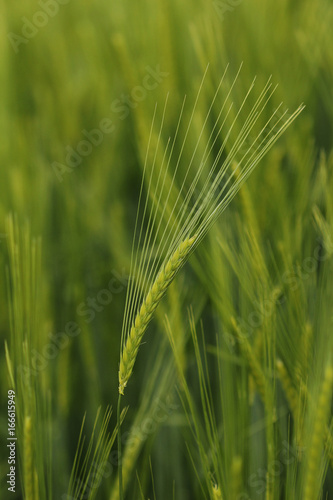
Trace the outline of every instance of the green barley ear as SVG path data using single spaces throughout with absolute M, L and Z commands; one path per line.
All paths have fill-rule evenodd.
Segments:
M 118 456 L 122 454 L 120 415 L 121 411 L 121 397 L 130 378 L 143 336 L 156 308 L 176 274 L 185 263 L 194 247 L 198 245 L 235 196 L 255 167 L 305 106 L 301 106 L 292 114 L 286 117 L 286 112 L 277 119 L 278 107 L 264 124 L 258 121 L 275 91 L 269 79 L 245 117 L 243 115 L 255 83 L 254 79 L 238 108 L 228 117 L 234 103 L 230 101 L 232 90 L 240 73 L 241 67 L 228 91 L 224 90 L 225 100 L 216 119 L 212 116 L 213 106 L 221 91 L 227 69 L 224 73 L 205 116 L 200 122 L 203 126 L 190 156 L 186 162 L 183 157 L 191 126 L 195 126 L 199 99 L 208 68 L 205 72 L 179 150 L 177 144 L 185 102 L 183 104 L 174 137 L 164 142 L 162 132 L 168 98 L 165 103 L 160 126 L 157 131 L 154 123 L 156 112 L 155 107 L 144 164 L 132 246 L 130 274 L 132 278 L 127 289 L 121 340 L 119 372 L 119 393 L 117 411 L 118 433 Z M 119 499 L 123 500 L 122 466 L 121 462 L 118 469 Z M 259 380 L 259 387 L 265 396 L 266 382 Z M 213 118 L 214 121 L 210 134 L 203 133 Z M 233 130 L 236 123 L 241 125 L 238 132 Z M 148 189 L 146 199 L 142 200 L 144 189 Z M 149 153 L 151 144 L 155 152 L 153 156 Z M 205 145 L 199 143 L 205 137 Z
M 155 310 L 175 276 L 184 264 L 195 244 L 196 236 L 188 238 L 180 244 L 174 253 L 160 272 L 150 289 L 134 321 L 121 354 L 119 373 L 119 393 L 123 395 L 125 388 L 132 373 L 133 368 L 142 339 Z
M 304 106 L 300 106 L 293 114 L 277 116 L 280 106 L 273 113 L 263 127 L 259 117 L 263 114 L 275 90 L 269 80 L 256 98 L 249 112 L 244 116 L 255 85 L 255 78 L 240 104 L 235 108 L 231 100 L 232 90 L 240 74 L 240 67 L 228 91 L 223 86 L 226 70 L 202 121 L 202 129 L 200 133 L 193 132 L 197 138 L 192 155 L 187 161 L 184 157 L 185 144 L 196 121 L 196 115 L 200 107 L 199 100 L 208 68 L 206 68 L 188 123 L 185 127 L 183 142 L 177 147 L 180 132 L 184 126 L 181 122 L 185 104 L 183 103 L 174 136 L 164 142 L 162 133 L 168 99 L 164 106 L 160 126 L 155 126 L 156 107 L 154 112 L 143 169 L 133 241 L 130 274 L 131 278 L 127 291 L 121 340 L 119 372 L 119 394 L 122 395 L 131 375 L 142 338 L 158 304 L 178 270 L 182 267 L 191 252 L 200 242 L 220 215 L 227 207 L 260 160 L 302 110 Z M 225 99 L 216 119 L 212 115 L 214 105 L 223 89 Z M 216 120 L 209 135 L 203 133 L 212 119 Z M 231 110 L 233 118 L 229 124 Z

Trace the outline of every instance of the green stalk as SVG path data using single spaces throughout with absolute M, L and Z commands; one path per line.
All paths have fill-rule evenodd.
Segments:
M 121 452 L 122 454 L 121 447 L 121 421 L 120 417 L 121 413 L 121 395 L 120 392 L 118 396 L 117 415 L 117 433 L 118 455 L 118 472 L 119 494 L 119 500 L 123 500 L 123 492 L 122 471 L 122 457 Z

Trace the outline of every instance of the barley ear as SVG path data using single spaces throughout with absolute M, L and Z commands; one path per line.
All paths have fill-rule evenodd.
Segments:
M 165 265 L 161 269 L 144 300 L 136 317 L 132 325 L 123 349 L 121 355 L 119 370 L 119 393 L 123 395 L 126 386 L 131 375 L 138 351 L 140 345 L 144 334 L 153 315 L 160 301 L 177 273 L 186 261 L 193 247 L 196 240 L 196 236 L 184 240 L 177 248 Z

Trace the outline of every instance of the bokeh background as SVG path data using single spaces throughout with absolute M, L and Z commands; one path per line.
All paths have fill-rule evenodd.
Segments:
M 124 427 L 138 426 L 144 434 L 129 466 L 128 498 L 140 498 L 136 470 L 146 498 L 153 498 L 150 457 L 157 499 L 213 498 L 199 486 L 202 475 L 199 464 L 196 475 L 187 447 L 193 438 L 175 389 L 177 374 L 165 333 L 164 314 L 168 314 L 174 330 L 189 334 L 187 307 L 194 306 L 197 327 L 203 319 L 210 366 L 215 366 L 214 348 L 216 332 L 229 331 L 231 317 L 247 318 L 256 298 L 284 290 L 283 273 L 299 281 L 299 288 L 286 291 L 287 303 L 257 330 L 274 330 L 274 348 L 287 366 L 298 390 L 295 361 L 304 343 L 303 332 L 326 330 L 322 336 L 313 334 L 307 356 L 319 353 L 302 380 L 321 382 L 318 367 L 325 365 L 332 344 L 326 339 L 331 323 L 329 307 L 332 290 L 325 280 L 330 260 L 310 271 L 302 265 L 320 244 L 320 252 L 332 252 L 332 149 L 333 7 L 331 1 L 293 1 L 229 0 L 168 2 L 145 0 L 137 2 L 19 0 L 12 2 L 1 1 L 0 123 L 1 137 L 0 207 L 1 395 L 1 498 L 38 499 L 20 491 L 25 478 L 22 468 L 17 473 L 17 494 L 7 493 L 6 394 L 11 385 L 5 358 L 5 345 L 7 341 L 18 386 L 19 412 L 29 405 L 21 393 L 28 391 L 16 370 L 28 358 L 35 373 L 30 389 L 38 395 L 33 456 L 40 474 L 39 498 L 61 499 L 66 494 L 83 417 L 86 412 L 85 432 L 90 436 L 98 407 L 116 406 L 120 336 L 130 265 L 132 235 L 145 157 L 155 105 L 158 129 L 167 96 L 168 104 L 161 136 L 165 143 L 175 130 L 183 100 L 186 94 L 184 134 L 204 72 L 209 68 L 183 159 L 185 165 L 189 160 L 208 107 L 228 63 L 231 82 L 242 63 L 242 69 L 231 98 L 239 103 L 255 77 L 262 88 L 271 74 L 278 87 L 272 99 L 270 112 L 283 101 L 283 108 L 293 110 L 303 101 L 307 108 L 263 160 L 247 184 L 173 286 L 159 310 L 138 360 L 125 404 L 129 406 Z M 296 486 L 298 474 L 281 472 L 280 485 L 269 497 L 247 479 L 260 467 L 266 470 L 265 432 L 260 429 L 254 438 L 239 437 L 239 429 L 265 417 L 259 395 L 252 386 L 254 411 L 239 409 L 231 381 L 245 371 L 238 345 L 231 347 L 224 336 L 222 349 L 227 363 L 233 364 L 224 377 L 229 413 L 223 421 L 237 445 L 226 444 L 224 498 L 304 498 Z M 193 346 L 184 341 L 182 355 L 195 396 L 199 400 Z M 96 494 L 99 500 L 115 498 L 116 464 L 111 473 L 104 476 Z M 162 401 L 167 417 L 144 433 L 142 423 Z M 291 418 L 284 395 L 278 396 L 285 411 L 279 445 L 290 435 Z M 230 483 L 234 449 L 243 461 L 238 487 Z M 323 499 L 333 496 L 332 472 L 329 468 Z M 18 416 L 19 450 L 23 454 L 23 416 Z M 212 393 L 218 393 L 217 371 L 212 367 Z M 267 369 L 267 351 L 253 341 Z M 325 318 L 325 325 L 318 326 L 318 318 Z M 109 428 L 116 424 L 113 412 Z M 51 455 L 46 459 L 45 442 Z M 220 102 L 214 103 L 216 117 Z

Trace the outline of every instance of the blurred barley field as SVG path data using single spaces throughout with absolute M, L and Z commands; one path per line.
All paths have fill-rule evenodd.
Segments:
M 118 472 L 121 464 L 124 499 L 333 500 L 333 430 L 332 407 L 333 365 L 333 257 L 333 5 L 330 0 L 278 1 L 244 0 L 119 2 L 63 0 L 1 2 L 0 123 L 1 137 L 0 227 L 1 299 L 0 334 L 1 411 L 0 430 L 0 499 L 49 500 L 115 500 L 120 498 Z M 199 169 L 201 156 L 211 166 L 217 157 L 227 161 L 262 89 L 271 81 L 274 90 L 261 114 L 255 115 L 256 125 L 228 166 L 237 180 L 237 165 L 250 149 L 255 133 L 270 132 L 269 117 L 274 114 L 273 127 L 285 119 L 292 122 L 270 149 L 167 289 L 146 332 L 122 401 L 122 455 L 116 449 L 119 356 L 127 290 L 133 281 L 139 283 L 138 295 L 149 286 L 147 275 L 131 275 L 133 233 L 143 214 L 137 210 L 140 192 L 149 214 L 157 214 L 151 225 L 143 223 L 143 231 L 151 231 L 162 244 L 167 215 L 170 221 L 188 165 Z M 209 174 L 203 173 L 188 200 L 195 207 Z M 158 186 L 161 178 L 170 192 L 161 211 L 165 194 Z M 294 121 L 292 113 L 304 102 L 305 108 Z M 255 78 L 254 95 L 243 101 Z M 150 177 L 144 176 L 150 165 L 157 165 Z M 161 247 L 148 247 L 152 259 Z M 171 151 L 168 173 L 164 167 Z

